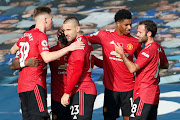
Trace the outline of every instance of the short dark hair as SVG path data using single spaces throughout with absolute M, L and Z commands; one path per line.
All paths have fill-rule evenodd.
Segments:
M 80 26 L 79 20 L 75 17 L 67 17 L 64 21 L 63 23 L 70 22 L 68 21 L 73 21 L 75 25 L 76 24 L 78 26 Z
M 51 14 L 51 9 L 49 7 L 43 6 L 39 6 L 35 8 L 34 11 L 33 17 L 35 18 L 37 16 L 41 14 L 45 14 L 43 13 L 47 14 Z
M 157 27 L 156 23 L 151 20 L 146 20 L 142 21 L 138 24 L 141 25 L 145 25 L 146 32 L 150 32 L 149 31 L 152 33 L 151 37 L 155 37 L 155 36 L 157 32 Z
M 132 19 L 132 15 L 131 12 L 125 9 L 122 9 L 120 10 L 116 13 L 114 18 L 115 20 L 115 22 L 120 21 L 126 19 Z

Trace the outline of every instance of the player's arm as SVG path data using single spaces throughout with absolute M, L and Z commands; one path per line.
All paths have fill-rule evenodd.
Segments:
M 50 52 L 48 51 L 43 51 L 41 54 L 42 57 L 45 63 L 48 63 L 57 59 L 61 57 L 67 53 L 71 51 L 78 50 L 79 49 L 83 49 L 84 47 L 84 46 L 83 42 L 75 42 L 70 45 L 64 48 L 57 51 Z
M 65 89 L 65 93 L 68 94 L 70 94 L 73 89 L 78 82 L 79 79 L 81 75 L 83 70 L 84 60 L 77 60 L 72 63 L 72 67 L 70 68 L 72 68 L 70 72 L 69 73 L 71 74 L 67 75 L 71 78 L 69 79 L 70 81 L 68 84 L 67 88 Z
M 15 54 L 19 49 L 19 48 L 16 43 L 11 47 L 10 52 L 11 54 Z
M 93 55 L 92 56 L 94 61 L 94 65 L 96 65 L 98 67 L 103 68 L 103 60 L 100 59 Z
M 85 61 L 78 60 L 76 61 L 74 61 L 72 68 L 69 72 L 68 74 L 67 72 L 68 77 L 66 78 L 70 77 L 69 81 L 68 86 L 66 86 L 65 92 L 61 99 L 61 104 L 66 107 L 67 104 L 68 106 L 69 102 L 69 100 L 68 102 L 71 93 L 76 84 L 77 84 L 80 77 L 82 73 L 84 62 Z
M 22 65 L 22 62 L 20 65 L 19 58 L 18 59 L 14 59 L 10 67 L 11 70 L 16 70 L 20 69 L 24 67 L 36 67 L 40 65 L 41 61 L 38 59 L 34 57 L 32 57 L 30 58 L 23 63 L 25 65 Z
M 67 85 L 65 90 L 64 93 L 64 94 L 61 99 L 61 103 L 65 108 L 69 103 L 69 98 L 72 91 L 75 86 L 78 82 L 79 79 L 81 75 L 83 70 L 84 62 L 85 54 L 86 54 L 85 50 L 76 50 L 78 51 L 73 51 L 70 56 L 71 58 L 72 56 L 73 60 L 68 62 L 68 67 L 69 69 L 67 71 L 67 77 L 68 85 Z
M 169 68 L 169 64 L 166 56 L 163 48 L 160 50 L 162 50 L 162 54 L 160 54 L 160 64 L 161 62 L 160 68 L 163 69 L 168 69 Z
M 85 35 L 85 36 L 88 40 L 90 42 L 93 44 L 101 44 L 101 37 L 103 36 L 103 32 L 102 31 L 98 31 L 98 32 L 88 35 Z
M 161 67 L 161 69 L 168 69 L 169 67 L 169 63 L 165 63 L 167 64 L 163 64 Z
M 141 67 L 135 63 L 131 62 L 126 56 L 123 51 L 123 49 L 119 43 L 113 45 L 115 45 L 115 50 L 119 55 L 120 53 L 121 58 L 122 58 L 124 63 L 130 72 L 132 73 L 136 72 L 141 69 Z

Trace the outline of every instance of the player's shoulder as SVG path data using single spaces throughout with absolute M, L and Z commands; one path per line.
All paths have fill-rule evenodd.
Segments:
M 145 47 L 148 48 L 161 47 L 161 45 L 160 44 L 156 42 L 151 42 L 153 43 L 150 43 Z
M 159 47 L 162 47 L 159 43 L 155 42 L 154 43 L 155 45 Z
M 91 44 L 88 39 L 88 38 L 85 37 L 85 36 L 81 36 L 79 37 L 74 41 L 80 41 L 84 43 L 85 44 L 85 48 L 88 46 L 92 45 Z
M 116 34 L 116 29 L 105 29 L 107 30 L 100 31 L 102 35 L 106 35 L 104 36 L 112 34 Z
M 152 54 L 154 50 L 155 52 L 158 48 L 162 48 L 162 47 L 159 43 L 155 42 L 151 42 L 153 43 L 150 43 L 144 47 L 144 51 L 145 50 L 151 51 Z
M 36 36 L 40 37 L 47 36 L 44 32 L 42 32 L 38 29 L 34 29 L 27 31 L 27 32 L 31 33 Z
M 81 42 L 79 41 L 83 42 L 87 42 L 88 40 L 85 36 L 81 35 L 83 36 L 79 36 L 75 41 Z
M 161 51 L 164 50 L 162 46 L 158 43 L 157 42 L 153 42 L 154 46 L 153 45 L 154 49 L 153 47 L 154 50 L 158 50 L 159 53 Z
M 90 36 L 103 35 L 103 36 L 107 34 L 111 34 L 115 32 L 115 29 L 107 29 L 105 30 L 101 30 L 94 33 L 90 34 Z
M 106 33 L 114 33 L 116 31 L 116 29 L 106 29 L 104 32 L 106 32 Z M 103 32 L 103 31 L 102 31 Z

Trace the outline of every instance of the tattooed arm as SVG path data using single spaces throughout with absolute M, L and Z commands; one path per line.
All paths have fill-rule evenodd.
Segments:
M 40 66 L 38 65 L 42 62 L 40 60 L 34 57 L 29 58 L 28 60 L 26 60 L 24 64 L 25 64 L 25 67 L 29 67 L 27 66 L 31 67 L 35 67 Z M 11 65 L 10 69 L 12 70 L 16 70 L 21 69 L 19 59 L 14 59 Z

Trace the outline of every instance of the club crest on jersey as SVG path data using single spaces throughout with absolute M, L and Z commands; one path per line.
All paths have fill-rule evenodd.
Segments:
M 41 42 L 42 46 L 46 46 L 44 47 L 48 46 L 48 44 L 46 40 L 44 40 Z
M 133 45 L 131 43 L 127 44 L 127 46 L 128 50 L 132 50 L 133 49 Z

